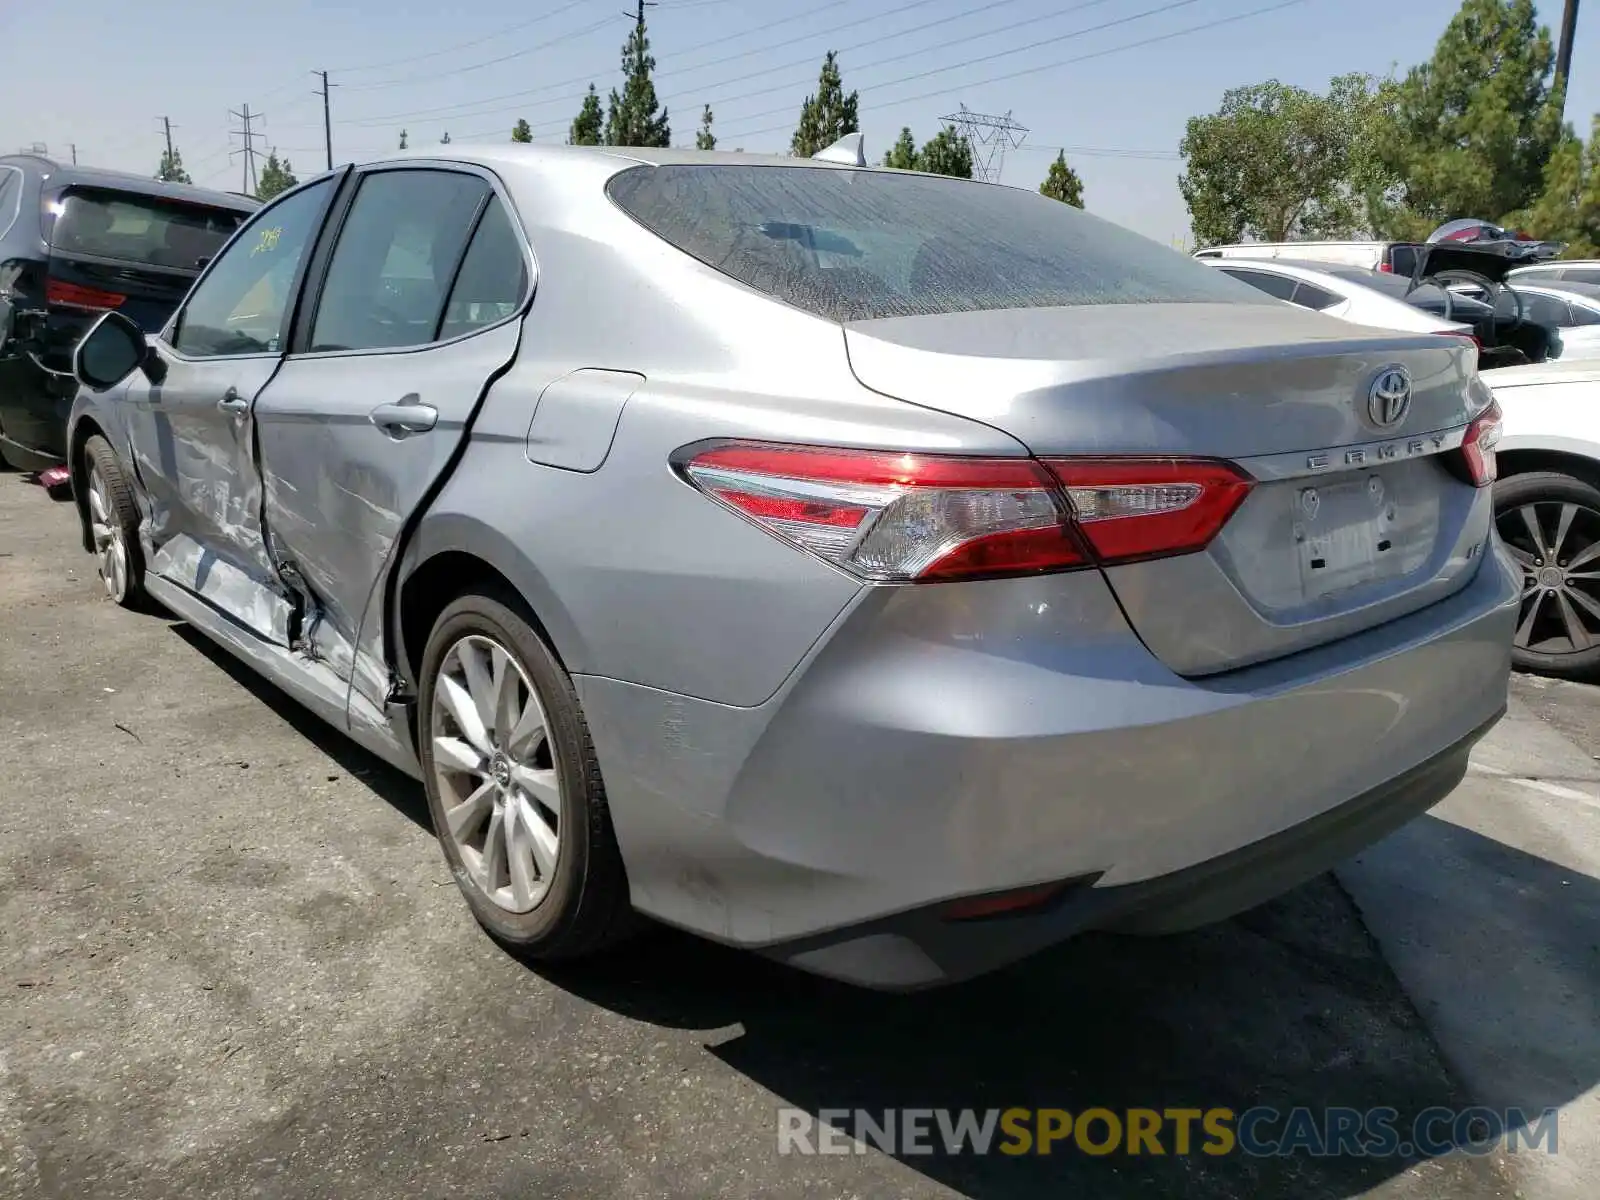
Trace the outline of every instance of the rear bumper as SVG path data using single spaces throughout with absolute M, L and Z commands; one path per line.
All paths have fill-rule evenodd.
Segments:
M 1017 914 L 965 920 L 947 920 L 935 906 L 763 949 L 768 955 L 810 971 L 886 990 L 911 990 L 966 979 L 1007 964 L 1082 932 L 1099 929 L 1143 934 L 1178 932 L 1218 921 L 1283 894 L 1378 841 L 1444 799 L 1464 777 L 1471 748 L 1503 716 L 1504 708 L 1481 726 L 1429 760 L 1385 784 L 1281 832 L 1207 861 L 1138 883 L 1098 888 L 1092 880 L 1067 880 L 1047 903 Z
M 1179 928 L 1220 918 L 1299 884 L 1439 801 L 1461 777 L 1470 745 L 1504 711 L 1519 580 L 1503 553 L 1493 553 L 1465 589 L 1429 608 L 1315 649 L 1221 676 L 1188 680 L 1170 672 L 1133 636 L 1100 576 L 1090 574 L 865 592 L 767 705 L 742 710 L 594 677 L 578 677 L 637 907 L 661 919 L 819 972 L 877 987 L 911 988 L 949 981 L 1000 965 L 1083 928 Z M 930 910 L 951 899 L 1071 880 L 1047 912 L 971 923 L 942 922 Z
M 63 464 L 66 459 L 66 420 L 72 404 L 74 390 L 63 386 L 25 357 L 18 356 L 0 360 L 0 445 L 9 461 L 22 470 L 36 471 Z

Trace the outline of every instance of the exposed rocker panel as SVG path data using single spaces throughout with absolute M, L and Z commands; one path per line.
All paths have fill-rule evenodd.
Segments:
M 596 471 L 608 456 L 624 405 L 645 381 L 643 374 L 588 368 L 574 371 L 547 386 L 539 398 L 527 435 L 527 456 L 533 463 L 586 473 Z
M 180 534 L 165 542 L 150 559 L 150 572 L 204 598 L 208 603 L 276 645 L 287 646 L 294 608 L 287 598 L 263 581 L 205 548 L 189 536 Z

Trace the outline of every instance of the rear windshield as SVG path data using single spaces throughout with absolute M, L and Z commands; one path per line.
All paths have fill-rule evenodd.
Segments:
M 236 211 L 114 191 L 76 189 L 63 196 L 56 207 L 51 239 L 53 247 L 61 253 L 89 255 L 148 265 L 197 271 L 203 260 L 213 257 L 247 215 Z
M 1134 303 L 1263 303 L 1258 292 L 1180 253 L 1060 202 L 1018 189 L 912 174 L 819 167 L 665 165 L 630 168 L 611 178 L 607 192 L 627 213 L 664 240 L 744 284 L 817 315 L 843 322 L 885 317 L 996 309 Z

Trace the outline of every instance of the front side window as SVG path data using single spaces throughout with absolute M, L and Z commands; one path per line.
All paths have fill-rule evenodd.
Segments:
M 301 264 L 319 226 L 335 181 L 330 177 L 296 192 L 255 216 L 238 238 L 230 244 L 188 298 L 176 328 L 174 346 L 181 354 L 196 357 L 282 352 L 285 317 L 292 302 Z
M 1537 323 L 1564 327 L 1572 324 L 1570 311 L 1566 304 L 1554 298 L 1536 294 L 1523 293 L 1524 317 Z
M 1299 306 L 1318 311 L 1322 311 L 1339 303 L 1342 298 L 1334 293 L 1306 282 L 1299 282 L 1294 291 L 1292 302 Z
M 821 167 L 672 164 L 627 168 L 611 178 L 606 192 L 627 214 L 664 241 L 748 286 L 814 314 L 842 322 L 899 316 L 1011 308 L 1140 303 L 1259 303 L 1259 296 L 1187 256 L 1066 204 L 1020 189 L 908 173 Z
M 381 350 L 423 345 L 435 340 L 445 302 L 479 208 L 490 188 L 476 175 L 438 170 L 384 170 L 364 178 L 335 245 L 312 329 L 310 351 Z

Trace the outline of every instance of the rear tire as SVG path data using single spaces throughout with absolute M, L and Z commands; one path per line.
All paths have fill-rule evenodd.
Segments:
M 1522 568 L 1524 591 L 1513 648 L 1513 661 L 1517 668 L 1581 681 L 1600 674 L 1600 487 L 1559 472 L 1533 472 L 1502 479 L 1494 485 L 1495 520 L 1502 541 Z
M 103 436 L 96 435 L 88 438 L 83 450 L 83 464 L 86 492 L 85 502 L 89 517 L 91 536 L 101 578 L 109 597 L 124 608 L 141 609 L 148 603 L 144 588 L 142 553 L 138 537 L 139 517 L 131 483 L 112 448 Z
M 445 858 L 477 921 L 503 946 L 522 957 L 543 960 L 571 959 L 599 952 L 631 933 L 637 924 L 594 750 L 571 680 L 511 595 L 466 594 L 447 606 L 437 620 L 423 654 L 417 726 L 419 752 L 430 812 Z

